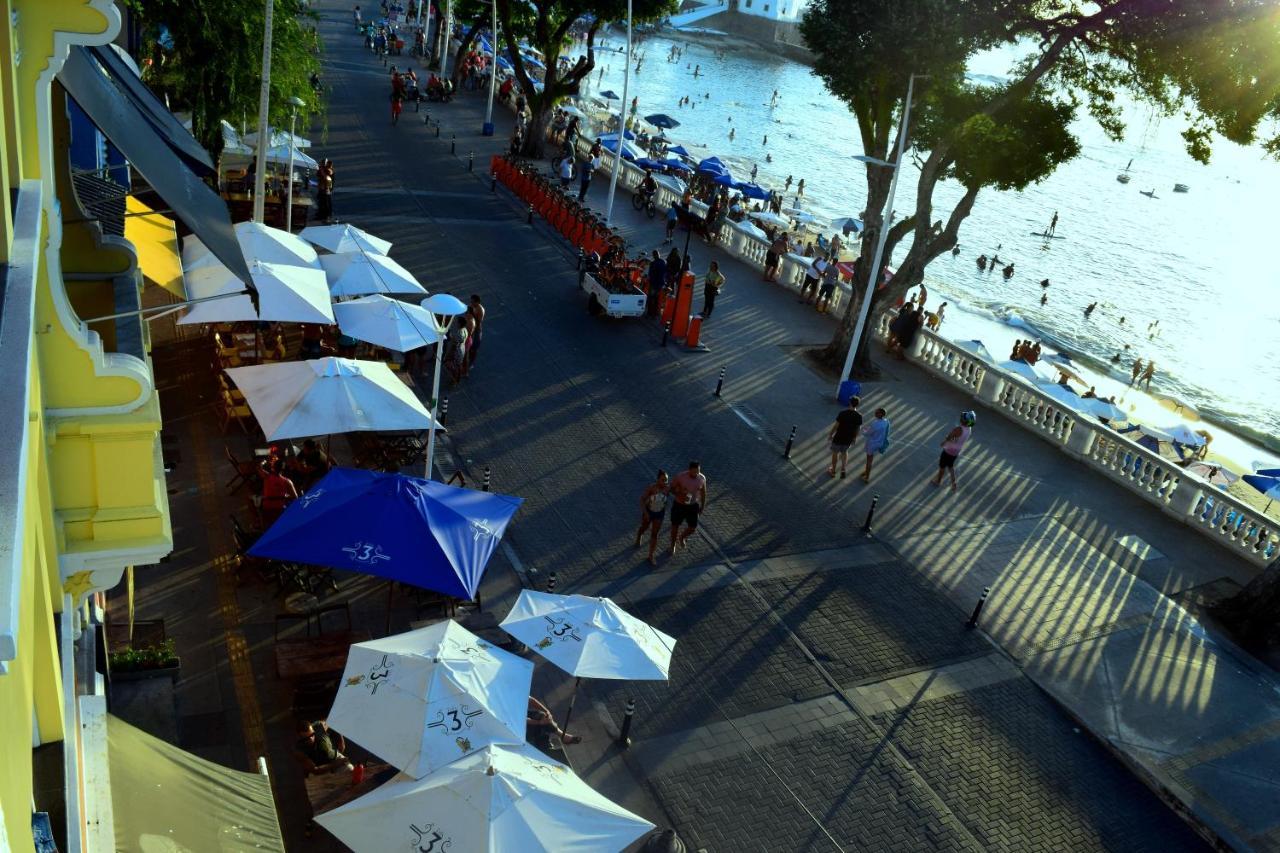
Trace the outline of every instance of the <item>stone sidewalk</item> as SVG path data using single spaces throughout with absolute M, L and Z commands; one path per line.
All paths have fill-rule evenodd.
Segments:
M 503 145 L 510 115 L 497 111 L 499 138 L 479 137 L 484 100 L 469 92 L 450 105 L 424 105 L 441 134 L 410 110 L 395 128 L 388 123 L 386 72 L 350 31 L 349 9 L 321 1 L 327 84 L 333 87 L 327 133 L 311 153 L 338 163 L 337 215 L 395 242 L 392 254 L 433 290 L 482 294 L 490 312 L 477 371 L 450 396 L 446 465 L 493 470 L 494 488 L 526 498 L 484 585 L 487 609 L 504 612 L 517 583 L 556 573 L 560 590 L 609 595 L 679 639 L 670 683 L 586 685 L 576 716 L 587 738 L 571 751 L 574 767 L 597 789 L 660 824 L 675 826 L 693 849 L 1196 850 L 1202 843 L 1129 769 L 1138 765 L 1154 788 L 1231 845 L 1269 849 L 1280 815 L 1267 759 L 1279 717 L 1272 677 L 1209 636 L 1170 598 L 1216 583 L 1243 583 L 1253 570 L 1005 421 L 981 413 L 975 443 L 962 462 L 959 496 L 927 487 L 941 434 L 971 401 L 909 365 L 888 364 L 885 379 L 864 389 L 865 407 L 886 406 L 894 421 L 894 441 L 871 486 L 826 478 L 822 436 L 834 414 L 831 378 L 815 372 L 800 352 L 829 338 L 830 323 L 722 252 L 695 248 L 695 270 L 717 256 L 730 280 L 707 332 L 710 355 L 662 347 L 656 324 L 588 317 L 566 246 L 485 180 L 488 153 Z M 239 631 L 258 660 L 249 694 L 219 664 L 206 697 L 250 722 L 227 725 L 230 743 L 252 740 L 253 703 L 262 705 L 278 800 L 296 804 L 300 785 L 288 772 L 289 708 L 267 669 L 271 596 L 233 589 L 247 624 L 231 625 L 223 612 L 191 617 L 215 663 Z M 631 546 L 640 492 L 658 467 L 677 469 L 700 458 L 712 484 L 704 524 L 687 549 L 651 570 Z M 157 573 L 139 582 L 157 609 L 178 607 L 172 583 L 212 583 L 197 564 L 179 578 Z M 632 213 L 624 195 L 616 209 L 619 226 L 638 250 L 658 244 L 662 226 Z M 343 580 L 366 625 L 376 620 L 381 586 Z M 539 666 L 539 689 L 556 708 L 567 701 L 568 681 Z M 639 704 L 630 751 L 612 744 L 628 696 Z M 978 590 L 994 587 L 979 632 L 963 628 Z M 296 806 L 286 809 L 291 849 L 330 849 L 300 840 Z M 873 540 L 858 530 L 873 493 L 881 495 Z M 791 460 L 781 458 L 782 440 L 794 424 L 799 438 Z M 710 395 L 721 365 L 729 372 L 723 398 Z

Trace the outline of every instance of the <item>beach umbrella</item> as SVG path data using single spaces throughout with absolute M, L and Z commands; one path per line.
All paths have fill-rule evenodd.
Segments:
M 1066 387 L 1054 382 L 1037 381 L 1033 384 L 1042 393 L 1052 398 L 1061 405 L 1078 412 L 1083 411 L 1082 401 L 1078 394 Z
M 551 759 L 527 743 L 519 746 L 492 745 L 461 758 L 419 780 L 399 775 L 368 794 L 315 817 L 316 821 L 356 853 L 379 853 L 400 850 L 470 853 L 590 853 L 622 850 L 652 830 L 654 825 L 598 794 L 566 766 Z
M 698 163 L 697 171 L 715 176 L 726 175 L 730 174 L 729 169 L 716 157 L 710 157 L 704 159 Z
M 1186 466 L 1186 470 L 1204 479 L 1211 484 L 1225 488 L 1241 479 L 1239 475 L 1217 464 L 1201 461 L 1194 461 Z
M 308 139 L 281 129 L 271 128 L 269 136 L 269 146 L 287 148 L 292 137 L 294 149 L 305 149 L 311 147 L 312 142 Z M 243 143 L 256 149 L 258 144 L 259 134 L 257 130 L 243 135 L 240 139 Z
M 247 156 L 252 155 L 254 150 L 250 145 L 244 142 L 234 127 L 225 120 L 221 120 L 221 131 L 224 142 L 222 153 L 225 154 Z
M 734 223 L 734 227 L 746 233 L 757 237 L 761 239 L 768 239 L 768 235 L 759 227 L 747 221 Z
M 355 252 L 321 256 L 320 263 L 326 277 L 331 295 L 335 297 L 366 295 L 375 293 L 394 294 L 426 293 L 425 288 L 405 269 L 398 263 L 385 255 Z
M 816 222 L 817 218 L 813 214 L 797 209 L 790 209 L 788 212 L 797 224 L 810 224 Z
M 434 424 L 431 415 L 408 387 L 385 363 L 327 357 L 319 359 L 229 368 L 226 372 L 244 396 L 268 441 L 360 431 L 426 430 Z
M 743 196 L 749 199 L 760 200 L 764 200 L 769 198 L 769 192 L 759 185 L 753 182 L 741 182 L 735 185 L 738 190 L 742 192 Z
M 307 226 L 299 234 L 300 238 L 331 253 L 346 253 L 363 251 L 383 255 L 388 255 L 392 243 L 349 224 Z
M 525 64 L 533 66 L 535 68 L 542 69 L 546 68 L 545 64 L 536 58 L 528 54 L 522 54 L 522 57 Z
M 842 217 L 836 219 L 831 222 L 832 227 L 839 230 L 846 235 L 850 233 L 860 233 L 865 229 L 865 225 L 860 219 L 852 217 Z
M 737 182 L 730 173 L 726 172 L 715 176 L 713 180 L 715 184 L 728 187 L 736 187 Z
M 645 152 L 633 143 L 624 141 L 622 144 L 622 158 L 625 160 L 632 160 L 645 157 Z M 604 149 L 612 152 L 616 152 L 618 148 L 618 140 L 616 136 L 612 138 L 603 140 L 601 144 Z
M 1280 467 L 1272 467 L 1275 463 L 1265 462 L 1259 462 L 1255 461 L 1253 464 L 1253 473 L 1260 476 L 1280 477 Z
M 402 353 L 424 346 L 435 344 L 443 334 L 432 314 L 419 306 L 399 301 L 380 294 L 375 294 L 333 305 L 333 313 L 341 331 L 350 337 Z
M 995 364 L 996 360 L 986 347 L 982 341 L 975 339 L 970 340 L 952 341 L 953 345 L 991 364 Z
M 771 211 L 754 211 L 747 214 L 748 217 L 763 223 L 783 228 L 789 228 L 792 223 L 789 219 L 779 214 L 776 214 Z
M 269 147 L 265 155 L 267 162 L 278 165 L 289 165 L 291 154 L 287 145 L 274 145 Z M 295 169 L 318 170 L 320 163 L 299 149 L 295 148 L 292 152 L 292 164 Z
M 680 126 L 681 123 L 669 115 L 660 113 L 650 115 L 645 117 L 645 121 L 654 126 L 664 129 L 674 129 Z
M 692 167 L 680 160 L 673 158 L 661 160 L 662 164 L 665 168 L 685 172 L 689 172 L 693 171 Z
M 250 265 L 251 278 L 258 293 L 259 310 L 255 311 L 251 297 L 246 293 L 191 305 L 184 316 L 176 322 L 181 325 L 259 321 L 307 323 L 331 325 L 334 321 L 328 289 L 321 270 L 289 265 L 255 262 Z M 227 268 L 220 264 L 203 266 L 186 273 L 185 279 L 188 295 L 193 299 L 201 299 L 222 294 L 235 294 L 244 290 L 244 284 Z
M 327 722 L 330 726 L 416 780 L 461 757 L 495 743 L 524 744 L 533 664 L 486 642 L 450 619 L 417 630 L 352 645 Z
M 616 141 L 619 137 L 619 133 L 615 132 L 605 132 L 597 135 L 597 139 L 603 142 L 605 141 L 612 140 Z M 637 138 L 635 133 L 628 129 L 625 133 L 625 139 L 629 141 L 633 141 Z
M 1110 421 L 1124 421 L 1128 419 L 1128 413 L 1117 405 L 1104 399 L 1093 397 L 1095 398 L 1081 398 L 1084 410 L 1098 418 Z
M 508 70 L 513 70 L 514 66 L 505 56 L 499 56 L 496 64 L 501 68 Z
M 605 98 L 607 100 L 620 100 L 620 96 L 616 93 L 611 90 L 605 90 L 598 93 L 599 97 Z
M 1202 446 L 1207 443 L 1205 437 L 1199 434 L 1186 424 L 1180 423 L 1170 427 L 1163 428 L 1163 432 L 1169 435 L 1172 440 L 1184 445 L 1197 448 Z
M 286 510 L 250 549 L 250 555 L 361 572 L 431 590 L 460 599 L 473 600 L 487 564 L 522 499 L 501 494 L 457 487 L 402 474 L 350 468 L 334 468 Z
M 670 147 L 667 149 L 668 153 L 677 155 L 679 156 L 688 157 L 692 156 L 688 150 L 682 145 L 676 145 Z
M 1272 502 L 1280 498 L 1280 478 L 1263 476 L 1251 474 L 1241 477 L 1245 482 L 1261 493 L 1268 501 L 1264 511 L 1269 511 Z
M 1052 383 L 1056 381 L 1057 376 L 1055 370 L 1039 362 L 1035 365 L 1031 365 L 1024 361 L 1005 360 L 996 364 L 1001 370 L 1033 383 L 1047 382 Z
M 562 728 L 568 730 L 579 681 L 584 677 L 635 680 L 667 680 L 675 639 L 629 614 L 608 598 L 579 595 L 560 595 L 524 589 L 501 625 L 508 633 L 575 678 L 574 689 Z
M 560 106 L 561 110 L 568 115 L 575 116 L 581 118 L 587 118 L 586 114 L 581 109 L 571 104 Z
M 239 245 L 247 263 L 260 262 L 318 268 L 317 253 L 313 247 L 294 234 L 253 221 L 235 223 L 234 228 Z M 184 273 L 204 267 L 221 265 L 220 261 L 198 240 L 188 238 L 184 246 Z
M 654 178 L 656 182 L 671 189 L 678 195 L 682 195 L 687 187 L 684 181 L 674 176 L 661 174 L 655 174 Z
M 644 158 L 635 159 L 635 165 L 641 168 L 653 170 L 660 170 L 664 168 L 664 164 L 662 162 L 646 157 Z
M 1176 440 L 1173 435 L 1160 429 L 1144 425 L 1139 425 L 1138 428 L 1141 435 L 1152 439 L 1156 442 L 1163 442 L 1170 443 Z

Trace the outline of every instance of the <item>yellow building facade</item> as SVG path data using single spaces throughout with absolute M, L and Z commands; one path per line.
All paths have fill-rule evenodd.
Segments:
M 108 0 L 0 0 L 0 176 L 9 191 L 10 205 L 0 205 L 0 241 L 4 278 L 0 301 L 0 362 L 6 373 L 0 392 L 0 703 L 0 850 L 33 851 L 32 812 L 38 804 L 33 754 L 39 746 L 62 741 L 67 850 L 110 850 L 110 841 L 93 843 L 97 794 L 91 789 L 101 751 L 82 738 L 84 699 L 102 691 L 91 664 L 77 668 L 92 637 L 96 594 L 117 586 L 127 566 L 155 563 L 173 548 L 160 444 L 160 409 L 149 359 L 145 324 L 135 317 L 84 322 L 118 312 L 131 286 L 140 294 L 143 281 L 136 250 L 122 237 L 108 235 L 75 195 L 65 144 L 68 127 L 65 95 L 56 77 L 73 46 L 108 44 L 120 29 L 120 14 Z

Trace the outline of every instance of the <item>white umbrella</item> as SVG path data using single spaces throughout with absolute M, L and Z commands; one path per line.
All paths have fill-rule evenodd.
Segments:
M 751 223 L 743 221 L 733 225 L 743 232 L 762 239 L 768 239 L 768 235 L 760 228 Z
M 244 142 L 234 127 L 223 119 L 221 125 L 222 136 L 224 141 L 223 148 L 223 154 L 251 156 L 254 148 Z
M 1186 470 L 1204 479 L 1211 484 L 1226 487 L 1240 480 L 1240 475 L 1226 469 L 1220 465 L 1201 461 L 1195 461 L 1186 466 Z
M 1056 381 L 1056 369 L 1038 362 L 1036 365 L 1031 365 L 1021 360 L 1005 360 L 996 365 L 1003 371 L 1017 376 L 1033 383 L 1045 382 L 1052 383 Z
M 672 175 L 657 173 L 653 175 L 655 182 L 666 186 L 678 194 L 683 194 L 687 188 L 687 184 L 679 178 Z
M 1171 439 L 1188 446 L 1197 448 L 1202 446 L 1206 443 L 1206 439 L 1193 430 L 1191 427 L 1185 424 L 1180 423 L 1173 426 L 1164 428 L 1163 431 L 1171 437 Z
M 622 850 L 654 828 L 652 824 L 597 793 L 565 766 L 527 745 L 515 746 L 488 746 L 416 781 L 401 774 L 365 796 L 315 817 L 317 822 L 357 853 L 380 853 L 403 850 L 460 853 L 550 853 L 593 853 Z
M 181 260 L 184 270 L 188 269 L 191 263 L 209 253 L 208 249 L 195 233 L 182 238 Z
M 267 149 L 266 158 L 268 162 L 280 165 L 288 165 L 292 155 L 287 145 L 273 145 Z M 298 169 L 318 170 L 319 166 L 318 162 L 298 148 L 294 148 L 292 154 L 293 168 Z
M 570 104 L 571 105 L 564 105 L 559 108 L 568 115 L 575 116 L 581 118 L 587 118 L 586 114 L 580 109 L 575 106 Z
M 278 128 L 270 128 L 270 146 L 276 146 L 287 147 L 292 135 L 294 147 L 303 149 L 311 147 L 311 141 L 308 139 Z M 247 145 L 256 148 L 260 134 L 256 130 L 241 136 L 242 141 Z
M 402 302 L 380 294 L 375 294 L 350 301 L 335 304 L 332 311 L 343 334 L 395 351 L 405 352 L 438 342 L 442 332 L 430 312 L 418 306 Z
M 329 725 L 410 776 L 419 778 L 469 753 L 494 743 L 524 744 L 533 663 L 490 645 L 450 619 L 415 631 L 352 645 L 341 683 L 327 719 Z
M 995 358 L 985 346 L 982 341 L 975 339 L 951 341 L 953 345 L 991 364 L 995 364 Z
M 1041 357 L 1038 361 L 1050 364 L 1057 370 L 1071 378 L 1081 382 L 1087 381 L 1079 372 L 1077 365 L 1068 356 L 1058 353 L 1051 353 Z
M 226 371 L 241 392 L 269 441 L 356 431 L 424 430 L 433 426 L 432 416 L 410 390 L 384 363 L 328 357 L 313 360 L 231 368 Z
M 1068 388 L 1053 382 L 1035 382 L 1035 387 L 1042 393 L 1053 398 L 1060 404 L 1078 412 L 1083 411 L 1083 400 L 1074 392 Z
M 1095 398 L 1082 398 L 1082 403 L 1084 410 L 1098 418 L 1103 418 L 1109 421 L 1124 421 L 1128 419 L 1128 413 L 1119 406 L 1104 399 L 1093 397 Z
M 815 257 L 808 257 L 794 253 L 787 253 L 786 257 L 796 264 L 806 267 L 812 267 L 813 263 L 818 259 Z
M 305 267 L 256 262 L 249 266 L 253 283 L 258 292 L 259 311 L 255 312 L 251 299 L 247 294 L 222 298 L 192 305 L 178 325 L 249 321 L 297 322 L 331 325 L 334 321 L 327 284 L 322 271 Z M 244 284 L 222 264 L 197 267 L 185 275 L 185 282 L 192 299 L 201 299 L 221 294 L 229 294 L 244 290 Z
M 817 221 L 817 218 L 812 214 L 797 208 L 784 208 L 784 210 L 797 224 L 809 224 Z
M 413 275 L 398 263 L 384 255 L 355 252 L 321 256 L 320 265 L 324 269 L 332 296 L 355 296 L 376 293 L 398 294 L 425 293 L 425 288 L 417 282 Z
M 757 211 L 746 214 L 751 218 L 763 223 L 785 228 L 790 227 L 791 221 L 787 218 L 771 211 Z
M 349 253 L 363 251 L 384 255 L 389 253 L 392 243 L 349 224 L 308 226 L 299 233 L 300 238 L 332 253 Z
M 308 243 L 289 232 L 252 221 L 235 223 L 234 229 L 242 252 L 247 263 L 261 262 L 318 268 L 317 253 Z M 184 272 L 221 263 L 200 241 L 188 238 L 183 254 Z
M 579 595 L 564 596 L 525 589 L 501 624 L 503 629 L 570 674 L 580 677 L 653 680 L 667 680 L 675 639 L 629 614 L 608 598 Z
M 1151 427 L 1144 425 L 1139 425 L 1139 432 L 1144 435 L 1148 436 L 1158 441 L 1171 442 L 1175 440 L 1174 436 L 1160 429 Z

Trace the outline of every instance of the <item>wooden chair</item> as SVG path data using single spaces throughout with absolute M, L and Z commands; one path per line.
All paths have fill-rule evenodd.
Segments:
M 261 478 L 256 463 L 251 460 L 239 460 L 228 445 L 224 445 L 224 452 L 228 461 L 232 466 L 235 473 L 232 479 L 228 481 L 226 487 L 233 494 L 245 485 L 251 485 L 256 489 L 260 487 Z
M 246 404 L 236 404 L 229 393 L 224 391 L 221 396 L 220 427 L 224 435 L 227 431 L 232 421 L 236 423 L 246 435 L 252 433 L 250 428 L 255 422 L 251 411 Z
M 237 405 L 247 404 L 242 392 L 232 386 L 226 375 L 220 372 L 218 378 L 221 391 L 229 395 L 232 402 Z
M 222 368 L 238 366 L 241 364 L 237 348 L 226 343 L 223 339 L 222 333 L 215 332 L 213 337 L 215 354 L 216 359 Z

